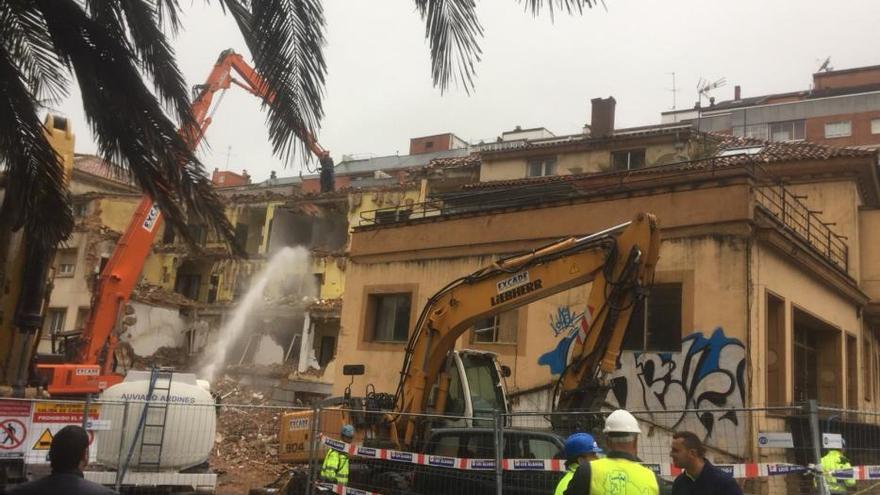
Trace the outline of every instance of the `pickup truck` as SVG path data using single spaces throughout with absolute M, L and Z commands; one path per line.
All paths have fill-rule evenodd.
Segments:
M 468 471 L 430 466 L 417 466 L 412 475 L 411 492 L 423 495 L 436 495 L 453 493 L 464 495 L 495 495 L 496 474 L 494 470 L 481 471 L 473 470 Z M 425 445 L 423 454 L 464 458 L 495 459 L 494 434 L 492 428 L 445 428 L 433 430 Z M 563 459 L 564 439 L 555 433 L 507 429 L 503 431 L 504 439 L 503 458 L 530 459 Z M 547 471 L 504 471 L 502 480 L 504 494 L 553 494 L 557 483 L 564 473 Z

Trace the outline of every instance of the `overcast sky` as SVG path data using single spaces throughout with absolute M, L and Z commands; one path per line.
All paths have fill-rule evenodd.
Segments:
M 488 140 L 513 127 L 546 127 L 558 135 L 578 132 L 589 119 L 589 99 L 613 95 L 617 100 L 617 127 L 659 123 L 660 113 L 673 107 L 671 72 L 676 72 L 678 109 L 694 105 L 698 80 L 726 78 L 728 85 L 713 92 L 719 102 L 732 97 L 734 84 L 742 85 L 743 97 L 809 88 L 812 74 L 829 54 L 835 69 L 880 64 L 876 23 L 880 16 L 880 0 L 848 0 L 837 3 L 815 0 L 605 0 L 607 9 L 592 9 L 581 16 L 531 17 L 516 0 L 479 0 L 477 9 L 485 32 L 482 61 L 477 68 L 476 89 L 470 96 L 456 87 L 442 96 L 432 85 L 424 26 L 409 0 L 326 0 L 328 73 L 323 126 L 318 139 L 339 163 L 344 155 L 380 156 L 407 152 L 410 137 L 451 132 L 468 141 Z M 255 98 L 234 88 L 227 93 L 206 136 L 210 148 L 201 153 L 206 167 L 248 172 L 259 181 L 275 169 L 279 176 L 298 175 L 302 163 L 286 166 L 271 153 L 262 112 Z M 189 86 L 203 81 L 223 48 L 248 53 L 230 17 L 224 17 L 216 1 L 211 8 L 196 0 L 187 10 L 185 29 L 173 43 Z M 94 142 L 87 128 L 76 91 L 60 110 L 74 119 L 78 153 L 95 152 Z

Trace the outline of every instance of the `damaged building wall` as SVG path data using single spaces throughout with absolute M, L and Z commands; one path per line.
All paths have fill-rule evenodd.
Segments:
M 134 301 L 130 304 L 134 308 L 137 321 L 135 326 L 131 327 L 121 336 L 121 340 L 127 342 L 137 356 L 149 356 L 155 353 L 161 347 L 184 347 L 186 343 L 184 332 L 188 323 L 180 314 L 180 309 L 175 307 L 156 306 Z

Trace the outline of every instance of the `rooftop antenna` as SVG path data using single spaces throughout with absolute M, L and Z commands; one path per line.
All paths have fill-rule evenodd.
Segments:
M 673 104 L 672 105 L 671 110 L 676 110 L 677 104 L 676 98 L 678 90 L 676 84 L 676 72 L 671 72 L 666 74 L 671 74 L 672 82 L 672 88 L 668 90 L 672 93 Z
M 817 73 L 822 72 L 829 72 L 833 70 L 833 67 L 829 64 L 831 63 L 831 59 L 830 54 L 824 61 L 821 65 L 817 71 Z

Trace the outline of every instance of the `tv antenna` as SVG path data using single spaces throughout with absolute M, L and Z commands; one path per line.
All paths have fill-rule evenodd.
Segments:
M 673 102 L 672 105 L 671 110 L 676 110 L 677 105 L 676 98 L 678 91 L 676 84 L 676 72 L 670 72 L 666 74 L 671 75 L 672 81 L 672 88 L 667 90 L 672 93 L 672 98 Z
M 817 73 L 822 72 L 829 72 L 833 70 L 833 67 L 829 64 L 831 63 L 831 59 L 830 54 L 822 63 L 818 70 L 817 69 Z

